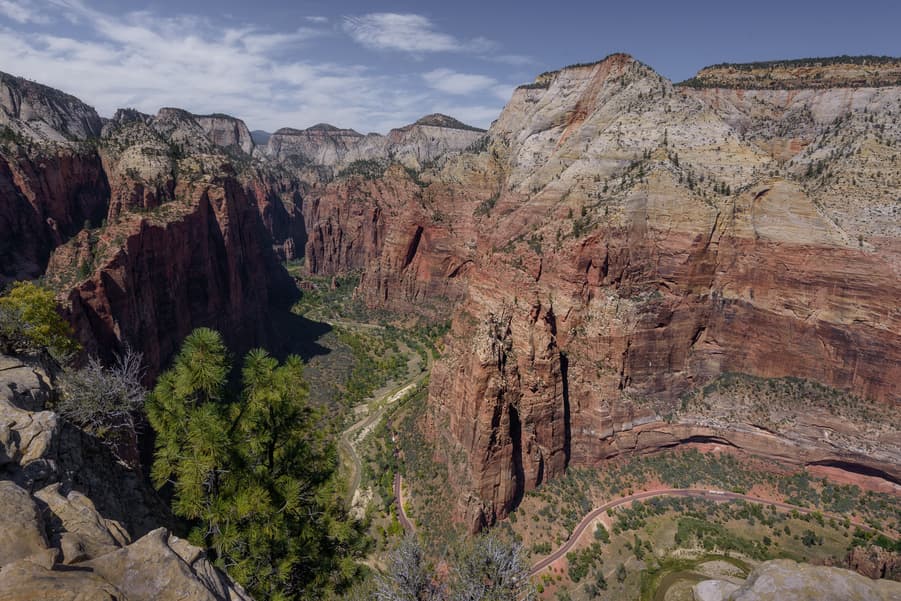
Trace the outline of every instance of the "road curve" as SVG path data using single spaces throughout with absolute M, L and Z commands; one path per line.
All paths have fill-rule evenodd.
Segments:
M 366 403 L 381 405 L 377 411 L 371 413 L 344 430 L 340 436 L 339 443 L 346 453 L 350 456 L 353 470 L 346 496 L 346 502 L 347 508 L 351 506 L 355 494 L 360 485 L 362 470 L 362 463 L 352 439 L 352 435 L 359 430 L 364 430 L 383 417 L 390 406 L 427 377 L 430 373 L 432 360 L 431 352 L 429 352 L 426 369 L 404 383 L 378 398 Z
M 666 489 L 662 490 L 641 492 L 611 501 L 593 510 L 584 516 L 567 541 L 558 549 L 536 563 L 531 567 L 529 575 L 534 576 L 568 553 L 578 541 L 592 522 L 601 515 L 610 510 L 634 501 L 664 496 L 703 498 L 716 501 L 740 500 L 772 506 L 785 511 L 795 510 L 803 514 L 810 514 L 819 510 L 806 508 L 784 503 L 732 492 L 695 489 Z M 843 517 L 820 512 L 826 517 L 843 519 Z M 860 527 L 870 529 L 861 525 Z
M 411 533 L 415 532 L 415 527 L 406 514 L 404 504 L 402 493 L 402 476 L 397 472 L 394 477 L 394 494 L 398 509 L 398 519 L 406 533 Z

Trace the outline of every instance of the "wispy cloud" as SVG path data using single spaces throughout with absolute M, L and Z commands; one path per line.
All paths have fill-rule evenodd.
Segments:
M 225 112 L 243 118 L 252 128 L 275 129 L 285 126 L 304 127 L 323 121 L 364 131 L 383 131 L 411 122 L 426 113 L 444 112 L 477 125 L 485 125 L 500 112 L 499 89 L 507 86 L 491 77 L 444 71 L 425 77 L 385 74 L 371 66 L 316 60 L 319 39 L 339 33 L 328 23 L 302 18 L 303 27 L 278 31 L 199 16 L 163 16 L 146 10 L 117 15 L 97 10 L 83 0 L 29 0 L 26 12 L 9 14 L 10 0 L 0 0 L 0 68 L 57 87 L 95 105 L 100 113 L 109 117 L 117 108 L 132 107 L 153 114 L 162 106 L 178 106 L 197 113 Z M 424 48 L 459 48 L 460 40 L 432 30 L 432 34 L 409 40 L 405 47 L 422 52 Z M 32 15 L 53 14 L 61 18 L 54 25 L 35 21 Z M 29 32 L 18 26 L 3 26 L 7 23 L 30 23 Z
M 44 24 L 49 23 L 50 19 L 44 14 L 34 9 L 33 5 L 29 4 L 24 4 L 16 0 L 0 0 L 0 14 L 18 23 L 23 24 L 31 23 Z
M 471 94 L 475 92 L 483 91 L 496 85 L 497 81 L 493 78 L 481 75 L 461 73 L 445 68 L 439 68 L 423 74 L 423 78 L 429 87 L 446 93 L 464 95 Z
M 392 13 L 374 13 L 361 16 L 345 17 L 343 26 L 345 31 L 358 43 L 368 48 L 380 50 L 392 50 L 413 53 L 458 52 L 484 52 L 494 47 L 494 43 L 484 38 L 465 41 L 449 34 L 438 31 L 432 21 L 423 15 Z

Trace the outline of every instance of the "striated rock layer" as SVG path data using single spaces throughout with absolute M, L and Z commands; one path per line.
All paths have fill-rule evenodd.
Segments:
M 853 425 L 834 419 L 839 434 L 830 441 L 802 426 L 773 434 L 752 424 L 720 423 L 710 428 L 706 414 L 682 414 L 673 425 L 660 418 L 676 413 L 682 396 L 725 372 L 740 372 L 768 378 L 804 377 L 896 408 L 901 396 L 901 314 L 897 313 L 900 224 L 890 204 L 900 172 L 891 163 L 893 140 L 901 139 L 897 118 L 901 88 L 885 87 L 879 93 L 830 90 L 807 94 L 808 110 L 825 105 L 789 162 L 767 139 L 784 134 L 784 128 L 761 126 L 765 120 L 737 102 L 724 109 L 720 96 L 676 87 L 627 56 L 617 54 L 599 63 L 550 73 L 519 89 L 490 131 L 489 153 L 499 162 L 503 180 L 485 213 L 478 216 L 475 259 L 468 272 L 467 296 L 456 312 L 446 355 L 435 367 L 430 386 L 431 432 L 466 458 L 453 470 L 461 496 L 460 516 L 474 528 L 505 515 L 524 492 L 561 473 L 567 465 L 593 465 L 621 452 L 648 452 L 686 441 L 713 439 L 792 462 L 855 466 L 901 482 L 901 439 L 895 430 L 885 436 L 867 432 L 863 444 L 854 441 Z M 751 123 L 752 137 L 738 127 L 743 118 Z M 775 91 L 767 101 L 775 107 L 783 93 Z M 879 125 L 860 127 L 870 117 Z

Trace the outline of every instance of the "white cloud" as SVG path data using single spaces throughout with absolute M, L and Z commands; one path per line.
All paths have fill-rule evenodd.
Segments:
M 49 18 L 45 15 L 15 0 L 0 0 L 0 15 L 4 16 L 18 23 L 23 24 L 31 23 L 44 24 L 49 23 Z
M 412 53 L 450 52 L 482 52 L 494 47 L 493 43 L 483 38 L 465 41 L 437 30 L 431 20 L 424 16 L 415 14 L 385 13 L 374 13 L 361 16 L 344 17 L 344 30 L 358 43 L 369 48 L 381 50 L 394 50 Z
M 307 20 L 309 26 L 283 32 L 261 29 L 253 25 L 225 26 L 199 16 L 164 17 L 146 11 L 117 15 L 99 11 L 79 0 L 31 0 L 29 6 L 34 14 L 54 12 L 62 18 L 79 24 L 77 28 L 49 28 L 27 32 L 0 25 L 0 69 L 36 80 L 72 94 L 95 106 L 102 115 L 111 116 L 118 107 L 133 107 L 151 114 L 164 106 L 177 106 L 196 113 L 224 112 L 244 119 L 251 128 L 273 130 L 284 126 L 305 127 L 321 121 L 365 131 L 382 131 L 412 122 L 423 115 L 440 110 L 475 125 L 487 125 L 500 111 L 502 102 L 492 103 L 500 83 L 487 76 L 456 74 L 429 87 L 418 77 L 382 75 L 365 66 L 313 60 L 311 38 L 334 33 L 328 26 L 320 29 Z M 456 106 L 447 99 L 451 89 L 482 92 L 484 106 Z
M 307 16 L 306 19 L 308 21 L 317 24 L 325 24 L 329 22 L 328 17 L 322 16 Z
M 446 68 L 439 68 L 423 74 L 423 78 L 429 87 L 450 94 L 465 95 L 483 91 L 497 85 L 497 81 L 493 78 L 482 75 L 460 73 Z

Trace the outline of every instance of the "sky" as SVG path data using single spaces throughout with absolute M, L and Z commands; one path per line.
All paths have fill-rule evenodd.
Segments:
M 130 0 L 0 0 L 0 70 L 71 92 L 107 117 L 123 106 L 154 114 L 162 106 L 176 106 L 198 114 L 225 113 L 244 119 L 252 129 L 305 128 L 322 121 L 367 132 L 385 132 L 433 112 L 446 113 L 472 125 L 487 127 L 499 114 L 516 85 L 532 81 L 537 74 L 570 64 L 597 60 L 613 52 L 627 52 L 674 81 L 684 80 L 708 64 L 850 54 L 901 55 L 901 1 L 859 0 L 852 3 L 830 0 L 680 1 L 519 1 L 459 0 L 436 2 L 389 1 L 159 0 L 147 3 Z

